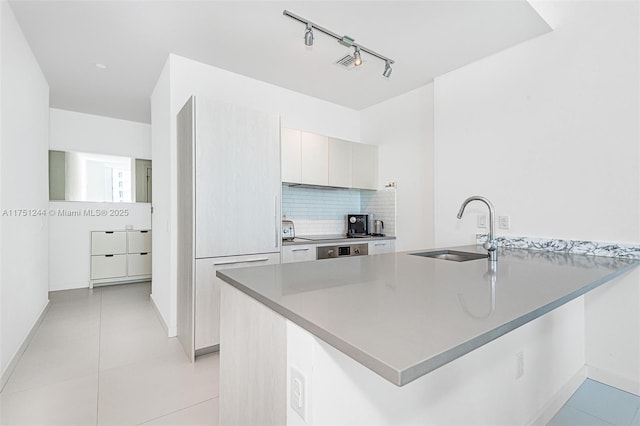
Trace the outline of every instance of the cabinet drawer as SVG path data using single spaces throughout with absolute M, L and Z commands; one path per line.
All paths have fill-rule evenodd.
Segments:
M 395 240 L 383 240 L 381 241 L 370 241 L 368 244 L 368 254 L 371 255 L 376 254 L 391 253 L 395 252 Z
M 220 303 L 220 290 L 222 281 L 215 276 L 218 270 L 274 264 L 278 264 L 280 259 L 279 253 L 271 254 L 196 259 L 195 317 L 195 350 L 213 346 L 220 343 L 219 331 Z
M 292 245 L 290 246 L 283 246 L 282 255 L 282 263 L 287 263 L 316 260 L 316 245 Z
M 128 253 L 150 253 L 152 249 L 151 231 L 145 230 L 139 231 L 127 231 L 128 247 Z
M 122 231 L 93 231 L 91 234 L 91 255 L 117 254 L 125 254 L 127 250 L 126 232 Z
M 151 253 L 138 253 L 134 254 L 127 254 L 128 270 L 128 276 L 149 275 L 152 273 L 152 258 Z
M 114 278 L 125 277 L 127 273 L 127 262 L 126 255 L 100 255 L 96 256 L 91 256 L 91 279 L 98 280 L 96 279 Z

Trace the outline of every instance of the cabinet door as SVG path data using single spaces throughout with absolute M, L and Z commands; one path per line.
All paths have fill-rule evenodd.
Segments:
M 273 264 L 279 263 L 280 257 L 277 252 L 263 255 L 241 256 L 207 259 L 196 259 L 195 316 L 195 349 L 197 350 L 214 346 L 219 344 L 220 310 L 220 296 L 221 280 L 216 277 L 216 271 L 226 269 Z
M 281 178 L 282 182 L 297 183 L 301 183 L 301 131 L 283 128 L 281 130 Z
M 352 143 L 352 187 L 362 189 L 377 189 L 378 146 L 373 145 L 369 145 L 357 143 Z
M 310 133 L 302 132 L 301 135 L 301 183 L 313 185 L 328 185 L 328 137 Z
M 241 107 L 216 102 L 199 97 L 196 101 L 195 174 L 195 220 L 196 258 L 215 257 L 256 253 L 279 252 L 281 239 L 280 232 L 280 125 L 278 116 L 249 110 Z
M 282 255 L 282 263 L 291 263 L 296 262 L 316 260 L 316 246 L 312 244 L 310 245 L 295 245 L 283 246 Z
M 126 255 L 123 254 L 109 255 L 103 255 L 91 256 L 91 279 L 96 280 L 110 278 L 124 278 L 127 274 L 127 270 Z
M 125 254 L 127 251 L 127 247 L 126 232 L 122 231 L 93 231 L 91 234 L 91 254 L 94 255 L 117 254 Z
M 333 138 L 329 138 L 328 143 L 328 182 L 329 186 L 350 188 L 352 185 L 352 147 L 353 143 L 344 140 Z
M 391 253 L 395 252 L 395 240 L 379 240 L 377 241 L 370 241 L 368 244 L 368 254 L 370 255 L 387 253 Z
M 151 236 L 151 231 L 147 230 L 141 230 L 137 231 L 127 231 L 128 253 L 149 253 L 152 251 Z

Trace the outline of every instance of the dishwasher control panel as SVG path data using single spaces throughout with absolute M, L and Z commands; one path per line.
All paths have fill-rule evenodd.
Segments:
M 341 245 L 329 246 L 317 247 L 317 254 L 316 258 L 319 260 L 324 259 L 329 259 L 341 257 L 355 256 L 364 255 L 368 255 L 368 243 L 363 243 L 361 244 L 353 244 Z

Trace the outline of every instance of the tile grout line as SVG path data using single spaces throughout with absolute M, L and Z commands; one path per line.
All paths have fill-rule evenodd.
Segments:
M 136 426 L 141 426 L 149 422 L 168 416 L 194 407 L 200 404 L 217 399 L 219 399 L 219 396 L 215 396 L 217 397 L 210 398 L 176 410 L 169 413 L 164 414 L 160 416 L 149 419 L 144 421 L 144 422 L 136 424 Z
M 610 421 L 603 419 L 600 417 L 592 413 L 586 411 L 574 406 L 568 405 L 568 407 L 570 407 L 575 410 L 588 415 L 589 416 L 597 419 L 609 425 L 615 426 L 615 424 L 610 422 Z
M 99 318 L 98 337 L 98 362 L 97 381 L 96 404 L 96 426 L 98 426 L 99 420 L 99 405 L 100 383 L 100 358 L 101 338 L 102 332 L 101 334 L 102 324 L 102 310 L 103 294 L 101 288 L 99 292 L 100 304 Z

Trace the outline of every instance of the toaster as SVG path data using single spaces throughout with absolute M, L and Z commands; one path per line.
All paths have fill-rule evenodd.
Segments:
M 282 239 L 287 241 L 292 240 L 295 238 L 295 230 L 294 223 L 290 220 L 282 220 Z

